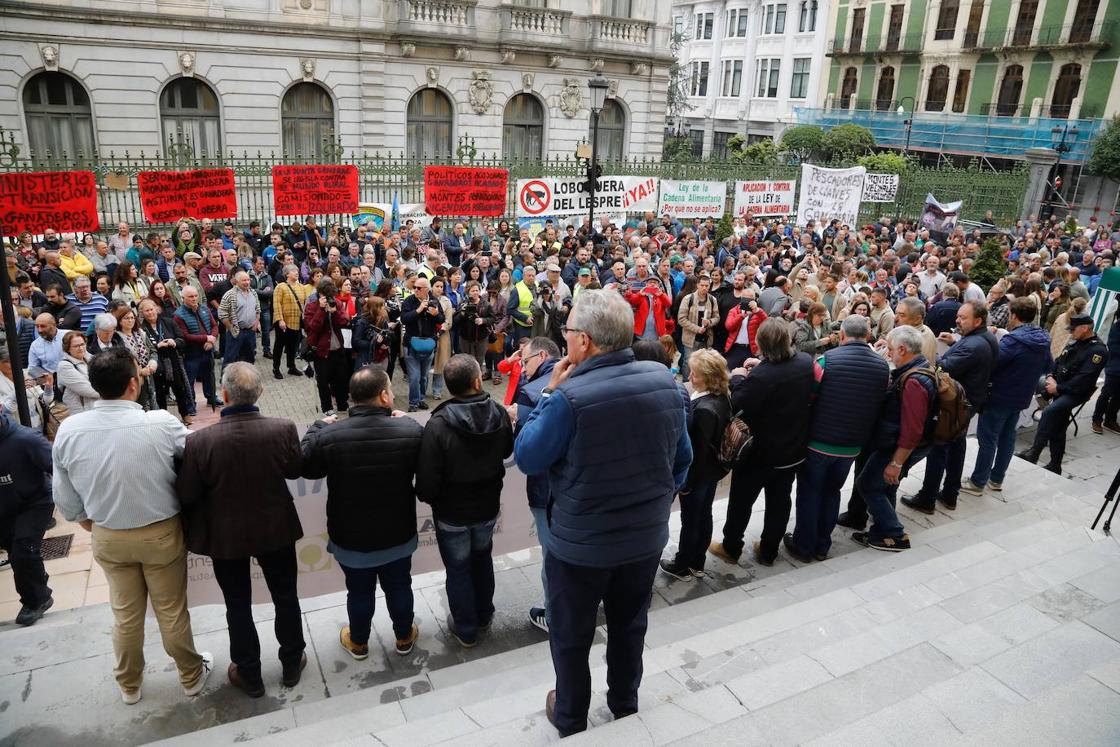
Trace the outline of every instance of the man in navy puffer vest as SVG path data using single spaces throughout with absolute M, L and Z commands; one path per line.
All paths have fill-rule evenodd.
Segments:
M 515 440 L 515 457 L 519 468 L 528 476 L 547 473 L 551 492 L 549 518 L 551 541 L 545 561 L 552 656 L 557 686 L 546 698 L 546 715 L 563 737 L 586 729 L 591 694 L 588 655 L 593 640 L 599 602 L 607 609 L 609 706 L 616 719 L 637 712 L 648 607 L 658 560 L 668 540 L 668 519 L 674 494 L 682 487 L 692 458 L 681 397 L 669 370 L 655 362 L 636 361 L 630 348 L 634 322 L 629 305 L 616 292 L 584 291 L 573 308 L 564 332 L 569 354 L 555 365 L 538 407 L 527 418 Z

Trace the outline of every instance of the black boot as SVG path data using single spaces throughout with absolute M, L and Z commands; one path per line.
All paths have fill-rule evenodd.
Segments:
M 1017 457 L 1036 465 L 1042 450 L 1032 445 L 1031 447 L 1023 451 L 1016 453 Z
M 1062 474 L 1061 468 L 1064 455 L 1064 452 L 1057 452 L 1052 449 L 1049 462 L 1042 467 L 1044 469 L 1058 475 Z

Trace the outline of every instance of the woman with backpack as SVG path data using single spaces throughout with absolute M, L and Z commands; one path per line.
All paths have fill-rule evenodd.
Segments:
M 717 485 L 726 473 L 720 462 L 720 451 L 724 432 L 731 417 L 728 372 L 724 358 L 711 349 L 699 349 L 691 355 L 689 380 L 692 385 L 692 414 L 688 429 L 693 451 L 693 460 L 679 496 L 681 507 L 681 530 L 677 555 L 671 560 L 661 560 L 660 565 L 663 572 L 681 580 L 687 580 L 703 574 L 705 554 L 712 537 L 712 506 Z

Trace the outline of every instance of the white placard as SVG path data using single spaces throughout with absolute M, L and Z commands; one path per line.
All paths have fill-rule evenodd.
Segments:
M 744 218 L 749 211 L 754 217 L 769 216 L 785 216 L 794 213 L 794 203 L 796 180 L 755 180 L 753 181 L 737 181 L 735 185 L 733 209 L 735 218 Z
M 542 177 L 531 179 L 519 179 L 517 183 L 517 216 L 522 217 L 578 215 L 588 213 L 590 209 L 590 197 L 586 189 L 586 179 L 577 177 L 567 178 Z M 612 214 L 658 210 L 659 177 L 617 176 L 603 176 L 598 179 L 595 198 L 597 212 Z
M 804 226 L 811 220 L 817 222 L 818 226 L 824 226 L 835 218 L 842 224 L 853 228 L 857 225 L 866 169 L 862 166 L 840 169 L 832 169 L 803 164 L 796 221 L 799 226 Z
M 901 177 L 897 174 L 884 174 L 866 173 L 864 183 L 862 201 L 870 203 L 886 203 L 895 201 Z
M 661 179 L 658 215 L 668 214 L 677 217 L 688 218 L 703 217 L 720 217 L 725 213 L 726 193 L 726 183 L 721 181 L 680 181 Z

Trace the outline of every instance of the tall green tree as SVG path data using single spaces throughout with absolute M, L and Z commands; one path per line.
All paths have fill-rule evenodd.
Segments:
M 786 130 L 782 135 L 777 147 L 779 151 L 788 153 L 797 160 L 802 162 L 809 161 L 823 149 L 825 138 L 825 134 L 820 127 L 813 125 L 797 125 Z
M 875 144 L 874 137 L 869 129 L 855 124 L 844 124 L 831 128 L 824 136 L 822 146 L 827 158 L 854 158 L 866 154 Z
M 1090 173 L 1120 181 L 1120 116 L 1112 120 L 1097 137 L 1094 144 L 1093 152 L 1088 163 L 1088 169 Z
M 999 241 L 993 238 L 988 238 L 982 245 L 976 257 L 975 262 L 969 273 L 970 279 L 977 284 L 986 292 L 1007 274 L 1008 264 L 1004 257 L 1004 247 Z

